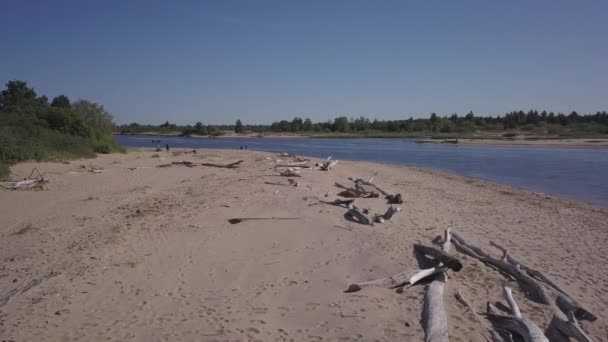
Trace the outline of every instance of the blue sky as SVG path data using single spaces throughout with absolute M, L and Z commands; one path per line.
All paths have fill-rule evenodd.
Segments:
M 232 123 L 239 117 L 246 123 L 267 123 L 296 115 L 320 121 L 340 115 L 392 119 L 454 113 L 500 114 L 515 109 L 592 112 L 608 109 L 608 1 L 330 1 L 139 1 L 117 0 L 95 1 L 4 1 L 0 15 L 1 45 L 0 82 L 20 78 L 48 97 L 66 93 L 71 99 L 86 98 L 104 104 L 115 116 L 117 122 L 161 123 L 167 120 L 180 124 L 201 121 L 208 124 Z

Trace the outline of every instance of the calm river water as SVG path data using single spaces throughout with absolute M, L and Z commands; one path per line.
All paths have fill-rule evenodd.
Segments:
M 308 156 L 324 158 L 331 156 L 336 159 L 371 161 L 415 166 L 449 172 L 558 196 L 608 207 L 608 149 L 565 148 L 472 146 L 433 144 L 417 144 L 411 139 L 320 139 L 286 138 L 221 138 L 211 139 L 122 135 L 116 135 L 119 144 L 129 147 L 155 147 L 151 140 L 160 139 L 162 144 L 168 144 L 172 147 L 232 149 L 247 145 L 249 149 L 272 152 L 287 152 Z

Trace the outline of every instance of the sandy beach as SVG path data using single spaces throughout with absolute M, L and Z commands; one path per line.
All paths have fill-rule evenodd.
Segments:
M 35 166 L 50 180 L 45 191 L 0 191 L 0 341 L 420 341 L 424 339 L 421 316 L 425 284 L 414 286 L 399 293 L 391 289 L 367 287 L 356 293 L 343 293 L 352 283 L 385 277 L 403 271 L 421 269 L 413 253 L 413 243 L 429 244 L 448 227 L 498 258 L 500 251 L 490 246 L 490 240 L 503 245 L 519 261 L 542 272 L 599 318 L 593 323 L 583 322 L 583 328 L 595 341 L 608 340 L 608 270 L 605 253 L 608 242 L 608 210 L 593 206 L 459 176 L 409 167 L 373 163 L 341 161 L 331 172 L 302 168 L 297 187 L 289 186 L 286 177 L 277 176 L 276 164 L 287 162 L 277 154 L 228 150 L 197 150 L 197 154 L 141 151 L 62 163 L 21 163 L 12 168 L 13 179 L 26 177 Z M 453 296 L 459 289 L 478 312 L 485 312 L 486 302 L 503 301 L 502 286 L 510 286 L 524 316 L 545 330 L 552 316 L 551 308 L 528 300 L 516 282 L 479 261 L 453 250 L 449 251 L 465 264 L 461 272 L 450 272 L 443 299 L 447 313 L 451 341 L 483 341 L 484 329 Z M 348 177 L 372 178 L 376 185 L 403 196 L 402 210 L 387 222 L 367 226 L 346 219 L 346 209 L 318 202 L 338 199 L 335 183 L 352 184 Z M 389 207 L 382 198 L 357 199 L 355 203 L 373 213 L 382 213 Z M 229 224 L 229 218 L 291 217 L 295 220 L 258 220 Z M 236 169 L 205 167 L 200 163 L 229 163 L 244 160 Z M 185 160 L 197 165 L 157 166 Z

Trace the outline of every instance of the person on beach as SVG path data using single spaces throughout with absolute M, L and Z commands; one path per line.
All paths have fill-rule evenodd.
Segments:
M 166 151 L 169 151 L 169 144 L 166 144 Z

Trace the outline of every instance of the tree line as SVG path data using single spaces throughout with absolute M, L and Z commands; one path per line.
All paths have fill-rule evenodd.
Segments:
M 109 153 L 116 150 L 121 150 L 112 137 L 114 125 L 112 116 L 102 105 L 83 99 L 72 102 L 66 95 L 59 95 L 50 100 L 44 95 L 40 96 L 25 81 L 13 80 L 5 83 L 5 89 L 0 92 L 0 175 L 6 174 L 10 164 L 26 160 L 43 160 L 90 156 L 96 153 Z
M 432 112 L 428 118 L 412 118 L 397 120 L 371 120 L 365 117 L 351 118 L 344 116 L 322 122 L 312 122 L 310 118 L 303 119 L 297 115 L 291 121 L 286 120 L 276 121 L 269 125 L 245 125 L 238 119 L 234 125 L 205 125 L 198 121 L 195 125 L 178 126 L 167 122 L 158 126 L 148 125 L 141 125 L 134 123 L 117 127 L 120 133 L 167 132 L 179 132 L 183 135 L 197 134 L 202 135 L 218 135 L 226 131 L 264 133 L 270 132 L 281 133 L 333 133 L 398 132 L 421 133 L 469 133 L 481 130 L 488 131 L 501 131 L 517 129 L 544 134 L 608 134 L 608 115 L 606 111 L 584 114 L 579 114 L 574 111 L 568 114 L 531 110 L 527 112 L 521 110 L 509 112 L 501 116 L 477 116 L 472 111 L 460 117 L 457 113 L 441 117 Z

